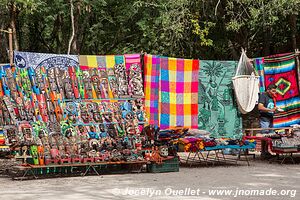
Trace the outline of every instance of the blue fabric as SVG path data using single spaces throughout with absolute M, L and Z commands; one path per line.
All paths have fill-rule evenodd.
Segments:
M 254 144 L 242 145 L 244 146 L 234 145 L 219 145 L 212 147 L 206 147 L 203 149 L 207 151 L 216 150 L 220 150 L 229 148 L 230 149 L 252 149 L 256 147 L 257 146 L 253 143 Z

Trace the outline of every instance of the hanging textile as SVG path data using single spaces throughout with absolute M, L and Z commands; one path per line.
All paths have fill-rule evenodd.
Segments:
M 129 91 L 129 95 L 136 97 L 144 97 L 143 84 L 143 80 L 141 66 L 141 61 L 140 54 L 125 54 L 124 57 L 125 57 L 125 61 L 126 69 L 128 77 L 128 81 L 129 87 L 128 86 Z
M 159 104 L 159 90 L 160 64 L 160 58 L 159 56 L 151 55 L 145 55 L 144 58 L 144 79 L 145 101 L 145 108 L 146 116 L 149 121 L 149 124 L 158 125 L 159 125 L 159 110 L 158 112 Z
M 198 81 L 199 61 L 195 60 L 171 58 L 151 55 L 145 55 L 144 59 L 145 65 L 145 102 L 147 115 L 150 124 L 158 125 L 162 129 L 166 129 L 178 126 L 182 126 L 190 128 L 197 128 L 198 103 Z
M 160 110 L 161 114 L 160 119 L 160 125 L 161 129 L 166 129 L 171 127 L 180 126 L 188 127 L 193 128 L 197 128 L 198 105 L 197 106 L 198 96 L 198 81 L 199 61 L 197 60 L 180 59 L 163 57 L 161 59 L 161 77 L 160 104 Z
M 50 54 L 40 53 L 26 52 L 14 51 L 14 61 L 17 67 L 20 68 L 27 68 L 32 67 L 30 68 L 36 69 L 42 67 L 46 69 L 52 68 L 55 67 L 63 69 L 65 69 L 70 66 L 75 67 L 73 66 L 78 66 L 78 56 L 76 55 Z
M 125 64 L 124 56 L 122 55 L 107 55 L 103 56 L 87 55 L 80 55 L 79 57 L 79 61 L 80 67 L 82 70 L 86 70 L 95 68 L 104 69 L 114 68 L 115 65 L 121 64 Z
M 237 138 L 241 136 L 241 130 L 242 126 L 241 119 L 240 115 L 237 109 L 237 106 L 234 99 L 232 81 L 232 77 L 234 76 L 237 63 L 236 61 L 209 61 L 201 60 L 200 64 L 199 81 L 199 95 L 198 102 L 199 106 L 198 125 L 198 129 L 206 130 L 210 132 L 214 137 L 220 137 Z
M 255 76 L 255 71 L 252 64 L 249 60 L 244 50 L 242 50 L 242 52 L 238 65 L 235 76 L 232 78 L 236 99 L 240 112 L 244 114 L 251 112 L 254 108 L 258 100 L 259 92 L 259 76 Z
M 255 66 L 260 76 L 260 92 L 264 92 L 269 85 L 273 84 L 277 85 L 277 91 L 276 106 L 284 110 L 283 112 L 276 112 L 274 116 L 274 127 L 286 127 L 300 122 L 300 101 L 299 90 L 297 82 L 297 72 L 295 59 L 295 55 L 292 53 L 285 53 L 287 54 L 282 54 L 270 56 L 262 58 L 255 58 Z

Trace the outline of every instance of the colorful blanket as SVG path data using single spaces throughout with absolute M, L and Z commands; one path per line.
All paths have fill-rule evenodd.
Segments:
M 178 126 L 182 126 L 192 128 L 197 128 L 197 121 L 198 107 L 197 103 L 198 99 L 198 81 L 199 61 L 197 60 L 182 59 L 163 57 L 150 55 L 145 55 L 144 59 L 145 65 L 145 100 L 147 116 L 150 124 L 159 125 L 161 129 L 166 129 Z
M 26 52 L 14 51 L 14 61 L 16 66 L 20 68 L 26 68 L 31 67 L 34 69 L 38 68 L 42 66 L 46 69 L 48 69 L 54 67 L 64 68 L 64 69 L 70 66 L 78 66 L 78 56 L 76 55 L 50 54 L 40 53 Z
M 237 63 L 236 61 L 217 61 L 201 60 L 200 64 L 199 79 L 199 95 L 198 102 L 199 106 L 198 125 L 198 129 L 205 130 L 209 131 L 213 137 L 239 138 L 242 132 L 241 130 L 242 128 L 241 117 L 237 109 L 237 106 L 234 99 L 234 95 L 232 83 L 232 77 L 234 76 Z
M 144 58 L 144 80 L 145 102 L 145 107 L 146 117 L 149 121 L 148 120 L 149 124 L 158 125 L 159 125 L 159 110 L 158 112 L 159 104 L 159 90 L 160 66 L 160 58 L 159 56 L 151 55 L 145 55 Z
M 160 78 L 161 83 L 160 92 L 160 125 L 161 129 L 165 129 L 177 126 L 182 126 L 192 128 L 197 128 L 198 103 L 198 82 L 199 60 L 178 59 L 176 58 L 161 57 L 161 74 Z
M 275 114 L 274 119 L 274 127 L 286 127 L 300 122 L 300 100 L 298 84 L 297 79 L 297 72 L 295 60 L 295 55 L 292 53 L 285 54 L 275 55 L 271 56 L 262 58 L 255 58 L 255 66 L 260 76 L 260 91 L 264 92 L 267 87 L 271 84 L 275 84 L 278 86 L 277 91 L 278 95 L 276 99 L 276 106 L 283 109 L 285 112 L 279 112 Z

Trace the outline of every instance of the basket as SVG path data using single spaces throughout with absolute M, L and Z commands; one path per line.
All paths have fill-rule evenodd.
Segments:
M 154 173 L 172 172 L 178 172 L 179 170 L 179 159 L 178 157 L 174 157 L 174 158 L 166 160 L 163 161 L 162 164 L 153 163 L 149 164 L 147 164 L 147 172 Z

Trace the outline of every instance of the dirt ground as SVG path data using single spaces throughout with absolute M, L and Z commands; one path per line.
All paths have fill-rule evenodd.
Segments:
M 270 164 L 265 161 L 256 160 L 251 162 L 250 167 L 244 164 L 237 166 L 221 166 L 181 167 L 179 172 L 165 173 L 158 173 L 154 174 L 148 173 L 93 176 L 60 178 L 43 179 L 20 181 L 15 181 L 4 175 L 0 177 L 1 198 L 8 200 L 14 199 L 23 200 L 35 199 L 44 200 L 70 199 L 68 200 L 99 199 L 132 199 L 136 200 L 145 199 L 201 199 L 205 200 L 236 199 L 275 200 L 300 199 L 300 168 L 299 164 L 287 164 L 281 165 L 276 163 Z M 250 193 L 258 190 L 261 193 Z M 228 193 L 220 193 L 223 190 Z M 212 193 L 217 190 L 219 193 Z

